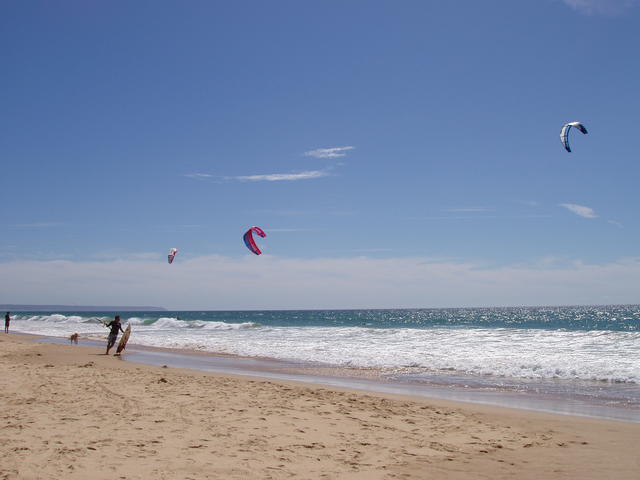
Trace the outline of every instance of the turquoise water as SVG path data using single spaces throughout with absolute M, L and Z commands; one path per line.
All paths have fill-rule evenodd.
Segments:
M 132 313 L 132 315 L 145 319 L 145 324 L 151 324 L 160 318 L 177 317 L 185 321 L 204 321 L 237 323 L 250 322 L 266 326 L 289 327 L 356 327 L 363 326 L 382 329 L 395 328 L 413 328 L 417 329 L 436 327 L 467 328 L 517 328 L 551 330 L 621 331 L 640 332 L 640 306 L 635 306 L 569 307 L 488 308 L 434 309 L 361 310 L 311 310 L 289 311 L 191 311 Z

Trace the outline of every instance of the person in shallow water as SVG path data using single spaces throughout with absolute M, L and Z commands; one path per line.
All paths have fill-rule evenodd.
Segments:
M 114 320 L 107 324 L 104 325 L 111 329 L 108 338 L 108 342 L 106 350 L 106 355 L 108 355 L 111 348 L 115 345 L 119 332 L 124 333 L 123 328 L 122 330 L 120 316 L 116 315 Z
M 10 323 L 10 312 L 7 312 L 5 316 L 5 333 L 7 333 L 8 335 Z

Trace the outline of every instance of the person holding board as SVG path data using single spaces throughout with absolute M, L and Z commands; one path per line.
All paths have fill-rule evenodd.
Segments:
M 107 324 L 104 325 L 111 329 L 108 338 L 108 342 L 106 351 L 106 355 L 108 355 L 111 348 L 115 345 L 119 332 L 124 333 L 123 328 L 122 330 L 120 316 L 116 315 L 114 320 Z

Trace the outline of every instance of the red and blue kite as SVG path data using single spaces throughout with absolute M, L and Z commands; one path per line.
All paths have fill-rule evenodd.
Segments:
M 253 236 L 253 232 L 254 232 L 261 237 L 265 239 L 266 235 L 265 233 L 260 227 L 253 226 L 244 234 L 243 238 L 245 244 L 250 251 L 256 255 L 260 255 L 262 253 L 261 251 L 255 242 Z

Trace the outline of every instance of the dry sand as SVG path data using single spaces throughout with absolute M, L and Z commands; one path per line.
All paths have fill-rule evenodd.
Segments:
M 367 479 L 416 478 L 425 479 L 640 479 L 638 447 L 640 424 L 597 420 L 425 399 L 359 392 L 298 383 L 222 375 L 137 364 L 102 355 L 102 348 L 36 343 L 30 337 L 1 334 L 0 345 L 0 479 L 111 479 Z

